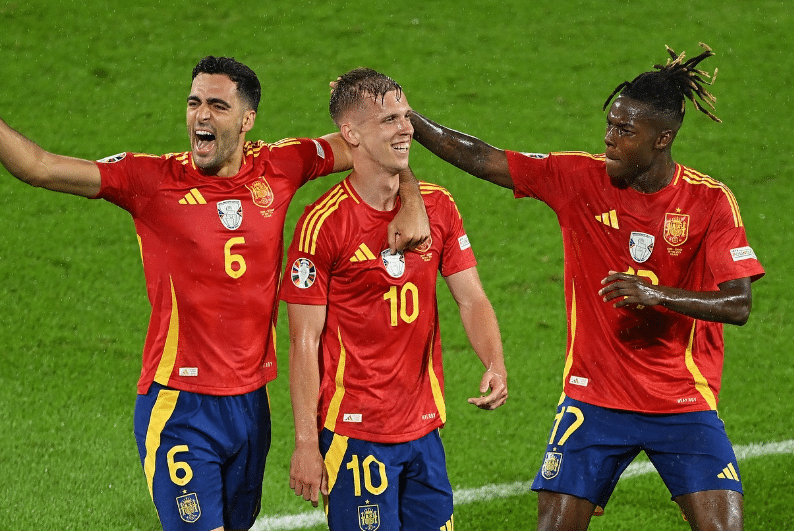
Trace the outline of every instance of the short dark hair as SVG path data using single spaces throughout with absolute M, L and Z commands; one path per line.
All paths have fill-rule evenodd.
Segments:
M 644 72 L 631 81 L 625 81 L 616 87 L 604 104 L 603 109 L 605 110 L 614 96 L 618 94 L 646 104 L 655 112 L 671 119 L 680 125 L 684 119 L 686 98 L 690 100 L 695 108 L 707 115 L 714 121 L 721 121 L 697 101 L 696 96 L 713 110 L 716 98 L 704 89 L 704 85 L 711 85 L 716 78 L 717 70 L 711 75 L 696 68 L 699 62 L 715 54 L 706 44 L 699 43 L 704 50 L 700 55 L 684 62 L 684 53 L 677 54 L 670 48 L 666 47 L 668 53 L 671 57 L 665 65 L 654 64 L 655 71 Z
M 397 100 L 401 98 L 403 88 L 391 78 L 370 68 L 357 68 L 344 74 L 337 79 L 335 88 L 332 92 L 329 103 L 329 112 L 336 125 L 339 127 L 341 118 L 349 110 L 361 107 L 365 98 L 375 99 L 379 98 L 383 99 L 388 92 L 397 90 Z
M 227 76 L 236 84 L 238 92 L 249 105 L 252 110 L 257 111 L 261 96 L 261 88 L 260 83 L 254 71 L 245 65 L 237 61 L 233 58 L 225 57 L 217 57 L 209 55 L 200 60 L 198 64 L 194 67 L 192 74 L 192 80 L 199 74 L 203 73 L 208 74 L 222 74 Z

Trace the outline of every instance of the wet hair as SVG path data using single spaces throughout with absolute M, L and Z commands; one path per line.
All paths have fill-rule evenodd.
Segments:
M 655 71 L 644 72 L 631 81 L 625 81 L 616 87 L 605 102 L 603 108 L 605 110 L 616 94 L 647 104 L 655 112 L 671 119 L 680 125 L 683 121 L 687 98 L 691 101 L 695 108 L 717 122 L 722 122 L 699 102 L 698 98 L 712 109 L 717 99 L 703 87 L 712 84 L 716 80 L 717 68 L 712 75 L 696 68 L 699 63 L 714 54 L 706 44 L 700 43 L 704 51 L 694 58 L 684 61 L 685 53 L 677 54 L 666 45 L 667 52 L 671 56 L 664 65 L 654 64 Z
M 340 126 L 342 117 L 348 112 L 355 109 L 361 108 L 366 98 L 376 100 L 380 98 L 382 102 L 387 93 L 395 90 L 398 101 L 402 94 L 402 87 L 389 77 L 370 68 L 357 68 L 344 74 L 337 79 L 335 87 L 332 92 L 329 103 L 329 112 L 336 125 Z
M 191 79 L 195 79 L 197 75 L 202 73 L 209 74 L 222 74 L 227 76 L 236 84 L 238 93 L 248 104 L 252 110 L 257 111 L 261 96 L 261 88 L 260 83 L 255 73 L 248 67 L 232 58 L 224 57 L 207 56 L 200 60 L 193 70 Z

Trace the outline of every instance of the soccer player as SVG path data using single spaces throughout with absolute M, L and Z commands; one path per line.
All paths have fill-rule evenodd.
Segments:
M 441 158 L 478 177 L 514 191 L 515 198 L 534 197 L 553 208 L 561 226 L 565 256 L 565 294 L 568 319 L 568 336 L 563 375 L 564 391 L 554 419 L 543 464 L 531 487 L 538 492 L 539 529 L 586 529 L 595 510 L 605 506 L 622 472 L 642 449 L 646 452 L 693 529 L 742 529 L 743 499 L 738 464 L 717 411 L 724 352 L 722 323 L 744 325 L 751 311 L 751 283 L 765 273 L 748 242 L 736 199 L 722 182 L 675 162 L 670 151 L 683 120 L 686 100 L 715 120 L 699 100 L 713 107 L 714 97 L 704 89 L 710 76 L 696 67 L 713 52 L 704 45 L 705 52 L 689 60 L 669 50 L 669 62 L 618 86 L 606 101 L 604 108 L 617 96 L 608 111 L 604 154 L 595 155 L 579 152 L 536 154 L 500 150 L 472 137 L 441 126 L 417 114 L 412 115 L 416 139 Z
M 444 382 L 436 296 L 436 281 L 439 270 L 460 308 L 460 316 L 472 346 L 486 368 L 480 383 L 480 395 L 468 401 L 487 411 L 501 406 L 507 398 L 506 374 L 497 320 L 477 274 L 476 262 L 455 203 L 447 191 L 433 184 L 419 183 L 432 229 L 430 241 L 411 252 L 390 255 L 383 232 L 398 207 L 397 174 L 408 165 L 412 133 L 410 108 L 401 87 L 386 76 L 369 69 L 356 69 L 340 77 L 330 99 L 330 112 L 344 139 L 352 146 L 353 173 L 304 210 L 288 252 L 287 271 L 281 298 L 288 303 L 290 338 L 290 385 L 295 425 L 295 447 L 290 466 L 290 488 L 316 506 L 320 493 L 327 495 L 326 508 L 330 530 L 371 529 L 453 529 L 453 499 L 438 429 L 445 424 Z
M 283 244 L 283 227 L 287 208 L 296 190 L 310 179 L 352 167 L 349 148 L 338 132 L 316 139 L 287 139 L 272 144 L 245 140 L 254 123 L 261 91 L 255 72 L 233 59 L 208 56 L 196 65 L 187 104 L 186 122 L 192 151 L 158 156 L 124 152 L 96 163 L 48 153 L 0 121 L 0 161 L 15 177 L 32 185 L 91 198 L 102 198 L 128 211 L 135 223 L 152 311 L 144 351 L 135 412 L 134 429 L 149 491 L 165 530 L 250 529 L 260 508 L 265 461 L 270 443 L 270 416 L 266 384 L 276 376 L 275 330 Z M 414 194 L 403 197 L 407 219 L 397 223 L 389 237 L 390 247 L 405 246 L 430 235 L 421 225 L 424 207 L 414 179 Z

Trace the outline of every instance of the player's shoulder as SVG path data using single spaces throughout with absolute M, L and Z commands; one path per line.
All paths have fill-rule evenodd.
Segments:
M 313 219 L 315 223 L 319 223 L 318 228 L 329 218 L 337 218 L 348 215 L 355 206 L 361 202 L 357 195 L 350 184 L 348 178 L 334 185 L 324 193 L 320 197 L 305 208 L 303 217 L 307 220 Z
M 704 197 L 713 197 L 717 199 L 724 197 L 731 202 L 735 202 L 735 198 L 729 187 L 721 181 L 709 175 L 700 172 L 696 170 L 682 165 L 678 165 L 675 181 L 687 187 L 689 193 Z
M 431 182 L 419 181 L 419 187 L 420 193 L 425 200 L 425 202 L 431 201 L 435 202 L 442 201 L 449 201 L 454 203 L 454 199 L 451 193 L 447 189 L 440 185 Z
M 262 140 L 249 140 L 244 142 L 244 156 L 257 158 L 264 156 L 268 158 L 282 156 L 293 156 L 298 151 L 309 147 L 315 149 L 319 155 L 324 156 L 324 150 L 320 142 L 316 139 L 288 137 L 274 142 L 269 142 Z

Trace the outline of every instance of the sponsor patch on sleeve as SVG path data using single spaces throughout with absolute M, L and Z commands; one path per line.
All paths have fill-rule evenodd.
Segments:
M 746 247 L 735 248 L 730 250 L 731 255 L 734 261 L 739 261 L 749 259 L 757 259 L 755 254 L 751 247 L 745 246 Z
M 471 246 L 470 242 L 467 235 L 464 234 L 464 235 L 458 238 L 458 239 L 460 250 L 464 250 L 470 248 Z
M 316 147 L 318 156 L 323 159 L 325 159 L 325 155 L 324 150 L 321 144 L 317 140 L 313 139 L 312 140 Z
M 126 152 L 122 152 L 117 154 L 100 159 L 96 162 L 105 163 L 114 163 L 118 162 L 122 160 L 126 157 Z

